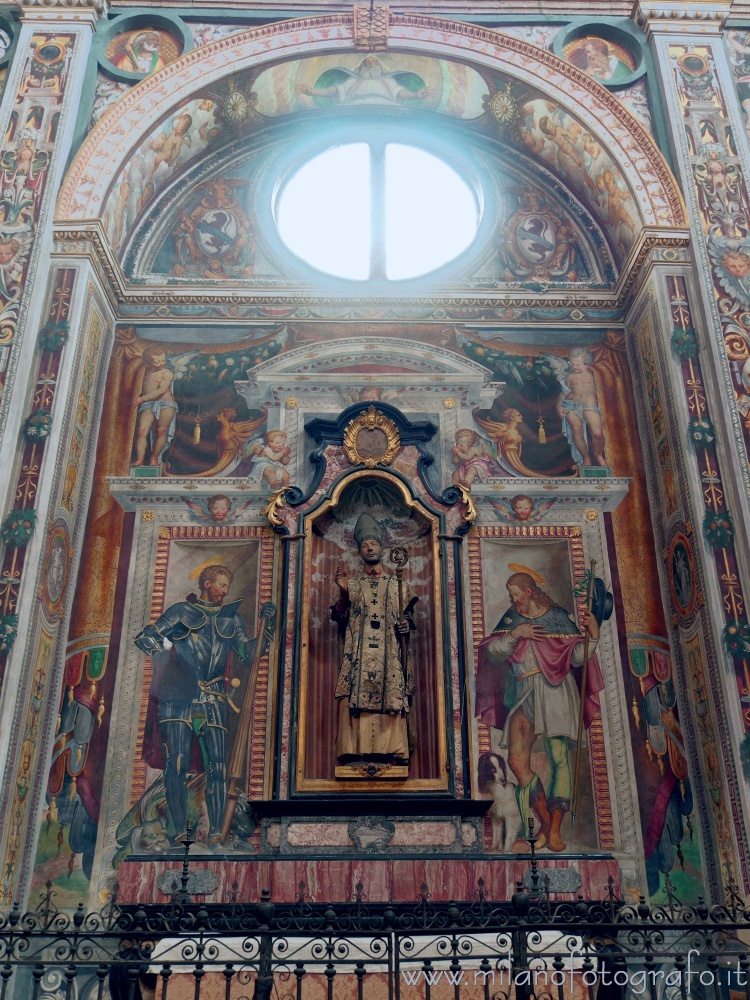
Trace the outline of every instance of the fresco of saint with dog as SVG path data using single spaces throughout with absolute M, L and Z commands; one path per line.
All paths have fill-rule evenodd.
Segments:
M 545 577 L 533 566 L 510 561 L 504 583 L 508 605 L 493 630 L 479 645 L 476 684 L 476 716 L 492 730 L 492 752 L 480 755 L 477 780 L 482 793 L 494 799 L 490 812 L 493 827 L 492 850 L 527 851 L 526 835 L 531 817 L 537 834 L 537 846 L 558 853 L 566 850 L 575 831 L 563 832 L 566 816 L 576 808 L 577 785 L 571 751 L 579 750 L 580 714 L 583 702 L 583 728 L 588 731 L 594 718 L 601 712 L 600 693 L 605 687 L 596 654 L 604 608 L 602 596 L 592 609 L 581 610 L 578 625 L 568 610 L 571 602 L 547 592 Z M 585 680 L 576 675 L 586 656 Z M 586 683 L 582 698 L 580 687 Z

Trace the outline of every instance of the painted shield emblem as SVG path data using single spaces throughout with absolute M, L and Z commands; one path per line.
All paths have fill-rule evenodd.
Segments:
M 531 215 L 524 217 L 516 232 L 516 239 L 518 250 L 525 260 L 533 264 L 543 264 L 550 260 L 556 251 L 556 230 L 550 218 L 540 215 Z
M 235 216 L 226 209 L 212 209 L 205 212 L 197 222 L 197 243 L 202 253 L 209 258 L 219 258 L 225 256 L 233 247 L 236 241 L 238 228 Z

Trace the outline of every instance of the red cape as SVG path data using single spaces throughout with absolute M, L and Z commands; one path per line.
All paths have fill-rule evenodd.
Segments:
M 495 632 L 483 639 L 479 646 L 476 679 L 476 715 L 483 724 L 500 729 L 504 728 L 511 706 L 505 706 L 505 685 L 509 667 L 491 664 L 487 652 L 488 643 L 501 636 L 504 632 Z M 570 671 L 575 668 L 571 662 L 574 647 L 582 640 L 580 635 L 558 637 L 549 636 L 538 640 L 520 639 L 503 663 L 508 664 L 522 662 L 526 655 L 528 643 L 533 643 L 535 655 L 544 676 L 552 686 L 559 686 Z M 584 724 L 587 729 L 600 710 L 599 693 L 605 687 L 596 653 L 589 657 L 584 708 Z

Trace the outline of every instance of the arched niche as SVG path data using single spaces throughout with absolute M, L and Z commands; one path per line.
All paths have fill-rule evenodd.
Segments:
M 401 478 L 381 469 L 359 469 L 341 478 L 327 497 L 318 502 L 304 520 L 306 543 L 301 602 L 298 714 L 296 722 L 296 786 L 298 792 L 445 791 L 448 785 L 447 748 L 448 738 L 445 696 L 445 651 L 450 648 L 441 599 L 440 516 L 414 495 Z M 377 609 L 387 613 L 375 632 L 358 635 L 363 603 L 353 603 L 350 614 L 360 616 L 346 626 L 345 617 L 335 615 L 338 590 L 334 580 L 340 569 L 347 573 L 351 589 L 358 580 L 367 581 L 355 540 L 355 529 L 361 513 L 373 514 L 382 534 L 384 577 L 395 576 L 392 557 L 396 547 L 402 548 L 409 559 L 403 570 L 404 592 L 417 598 L 413 611 L 409 610 L 414 628 L 405 652 L 409 681 L 409 764 L 400 766 L 382 762 L 378 753 L 362 763 L 341 731 L 348 717 L 359 718 L 359 711 L 348 706 L 357 702 L 354 682 L 350 699 L 343 696 L 342 674 L 346 665 L 347 630 L 357 649 L 364 641 L 363 653 L 379 642 L 384 649 L 390 640 L 392 660 L 397 641 L 389 635 L 390 616 L 396 613 L 395 600 Z M 383 680 L 386 697 L 388 682 Z

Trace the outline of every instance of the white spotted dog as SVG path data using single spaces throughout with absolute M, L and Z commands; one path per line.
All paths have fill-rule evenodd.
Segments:
M 493 803 L 489 811 L 492 828 L 492 839 L 491 850 L 503 853 L 512 853 L 512 844 L 522 836 L 521 819 L 515 795 L 516 785 L 509 779 L 506 760 L 499 754 L 487 752 L 480 755 L 478 762 L 478 788 L 481 794 L 492 798 Z

